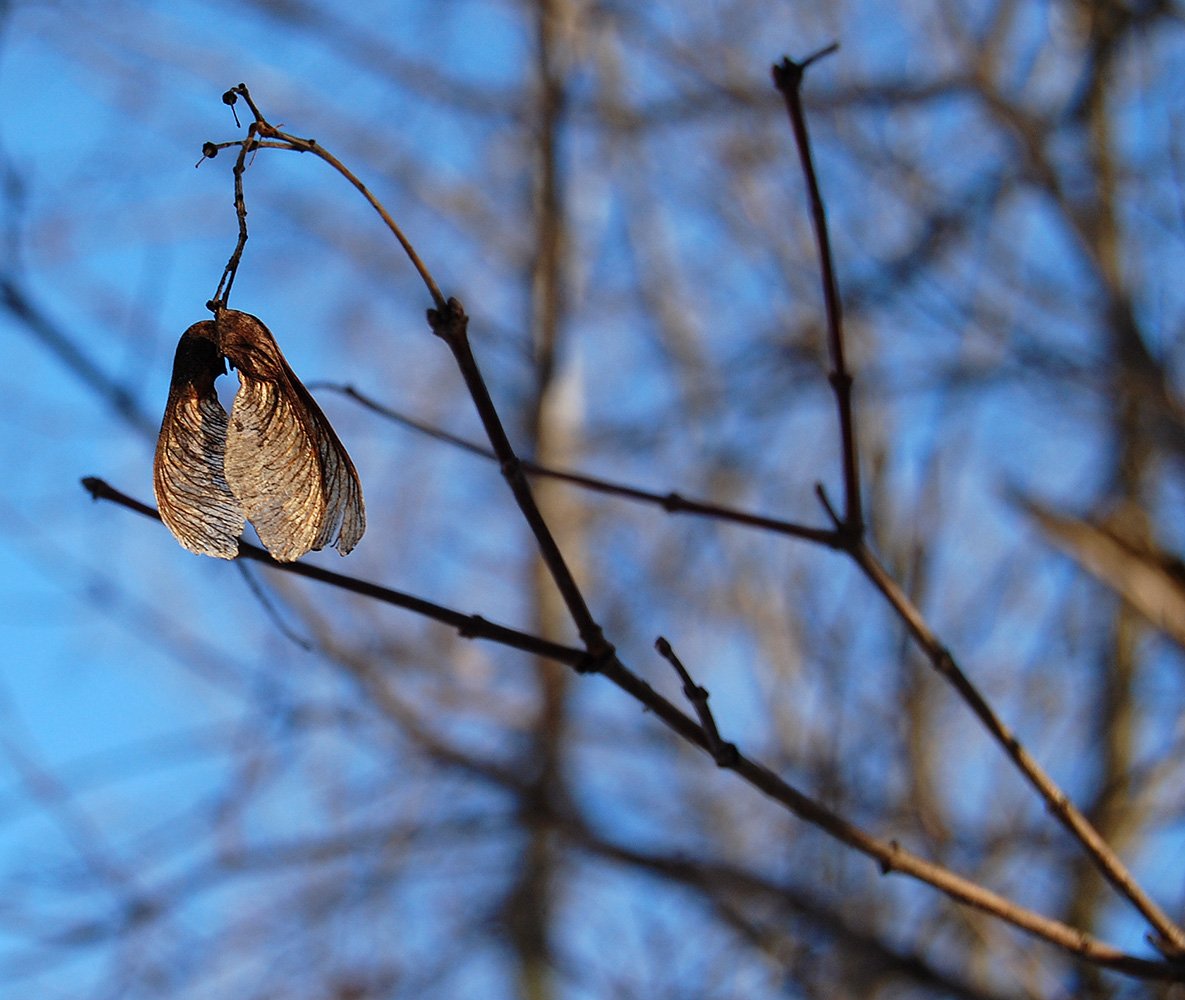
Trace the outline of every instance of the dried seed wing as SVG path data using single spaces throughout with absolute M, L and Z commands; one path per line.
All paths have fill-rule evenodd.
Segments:
M 360 483 L 355 467 L 329 422 L 311 395 L 295 375 L 290 373 L 294 388 L 302 398 L 317 442 L 326 510 L 324 524 L 313 547 L 317 550 L 331 544 L 344 556 L 354 548 L 365 531 L 365 510 Z
M 241 312 L 228 311 L 219 318 L 222 351 L 239 372 L 240 387 L 232 412 L 226 451 L 226 478 L 267 548 L 278 561 L 289 561 L 333 543 L 344 556 L 356 543 L 364 531 L 365 518 L 360 486 L 353 464 L 323 413 L 288 365 L 270 332 L 257 318 Z
M 181 338 L 176 352 L 171 385 L 154 458 L 154 490 L 161 518 L 183 547 L 195 553 L 231 559 L 238 555 L 238 540 L 244 526 L 244 511 L 225 480 L 223 459 L 228 427 L 228 417 L 218 400 L 213 382 L 224 370 L 212 321 L 192 325 Z
M 290 393 L 282 383 L 254 379 L 240 370 L 240 387 L 233 406 L 225 456 L 226 479 L 270 554 L 280 562 L 296 560 L 313 548 L 325 519 L 325 506 L 316 446 L 305 427 L 302 413 L 293 404 Z

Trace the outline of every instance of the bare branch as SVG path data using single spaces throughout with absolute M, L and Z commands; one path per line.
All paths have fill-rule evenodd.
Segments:
M 410 242 L 385 208 L 360 179 L 335 157 L 315 141 L 287 134 L 270 125 L 264 118 L 252 99 L 245 84 L 240 84 L 228 91 L 226 96 L 241 95 L 248 104 L 255 118 L 254 128 L 258 134 L 266 139 L 273 139 L 274 143 L 253 143 L 253 148 L 284 148 L 299 152 L 310 152 L 323 160 L 335 169 L 361 193 L 379 215 L 395 237 L 424 282 L 438 311 L 446 308 L 447 300 Z M 202 149 L 223 147 L 237 143 L 209 144 Z M 249 136 L 244 142 L 244 150 L 240 152 L 240 162 L 247 144 L 251 143 L 250 129 Z
M 766 767 L 738 752 L 728 766 L 749 784 L 832 837 L 877 861 L 884 873 L 900 872 L 932 886 L 954 899 L 988 913 L 1096 965 L 1144 978 L 1185 983 L 1185 964 L 1171 961 L 1154 961 L 1133 956 L 1051 918 L 1045 917 L 907 850 L 895 841 L 884 841 L 859 828 L 780 778 Z M 627 668 L 613 652 L 597 662 L 590 653 L 563 646 L 370 583 L 333 573 L 304 563 L 277 563 L 263 549 L 241 542 L 240 555 L 281 570 L 323 582 L 387 603 L 453 626 L 464 637 L 483 638 L 572 666 L 579 672 L 598 672 L 658 717 L 681 738 L 710 753 L 710 740 L 704 729 Z M 106 499 L 158 520 L 158 515 L 151 507 L 121 493 L 100 479 L 89 477 L 82 483 L 95 499 Z
M 736 764 L 738 752 L 736 746 L 721 739 L 714 717 L 708 704 L 709 692 L 695 683 L 667 640 L 660 636 L 656 641 L 655 646 L 660 655 L 664 657 L 677 672 L 683 684 L 684 694 L 694 707 L 708 741 L 708 748 L 719 767 L 730 768 Z
M 1185 933 L 1143 889 L 1115 852 L 1000 718 L 930 629 L 920 612 L 867 547 L 862 544 L 851 553 L 865 573 L 894 608 L 935 670 L 949 681 L 1022 774 L 1039 793 L 1050 811 L 1079 842 L 1097 867 L 1117 891 L 1134 905 L 1161 937 L 1152 941 L 1167 957 L 1176 960 L 1185 956 Z
M 837 549 L 845 544 L 838 531 L 813 527 L 687 497 L 677 492 L 657 493 L 569 470 L 555 469 L 523 457 L 518 462 L 525 473 L 569 483 L 591 491 L 660 507 L 668 513 L 686 513 L 740 524 L 802 539 Z M 324 389 L 340 393 L 372 411 L 405 427 L 492 461 L 499 460 L 492 450 L 393 409 L 365 395 L 353 387 L 323 382 L 310 384 L 309 388 Z
M 842 321 L 842 304 L 835 275 L 824 205 L 814 167 L 801 95 L 801 85 L 806 68 L 816 60 L 834 51 L 836 46 L 832 45 L 797 63 L 787 57 L 773 67 L 773 82 L 783 97 L 792 125 L 805 178 L 818 250 L 828 328 L 828 339 L 832 368 L 829 379 L 836 397 L 841 433 L 845 500 L 844 531 L 859 539 L 864 528 L 859 482 L 858 456 L 851 397 L 852 377 L 846 368 Z

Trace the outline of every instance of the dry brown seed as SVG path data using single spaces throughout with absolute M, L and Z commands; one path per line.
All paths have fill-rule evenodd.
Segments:
M 289 561 L 332 543 L 344 556 L 355 546 L 365 530 L 365 510 L 356 469 L 324 414 L 288 365 L 269 330 L 255 316 L 226 309 L 213 320 L 193 325 L 183 336 L 178 347 L 169 398 L 156 453 L 154 487 L 163 520 L 185 548 L 198 553 L 233 559 L 245 518 L 251 521 L 269 552 L 279 561 Z M 225 371 L 223 358 L 239 371 L 240 386 L 229 419 L 217 399 L 213 380 Z

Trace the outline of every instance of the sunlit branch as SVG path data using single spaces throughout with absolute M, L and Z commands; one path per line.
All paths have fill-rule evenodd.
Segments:
M 1185 934 L 1144 890 L 1111 847 L 998 716 L 929 627 L 921 613 L 868 548 L 862 544 L 852 552 L 853 557 L 895 610 L 935 670 L 948 680 L 1020 771 L 1041 796 L 1049 810 L 1080 843 L 1112 886 L 1132 903 L 1162 937 L 1152 942 L 1167 956 L 1176 959 L 1185 958 Z
M 1096 965 L 1142 978 L 1185 982 L 1185 964 L 1135 957 L 1054 919 L 1043 916 L 907 850 L 894 841 L 883 841 L 854 825 L 739 751 L 721 766 L 736 772 L 743 780 L 832 837 L 875 860 L 885 875 L 896 871 L 928 884 L 954 899 L 988 913 Z M 578 671 L 599 673 L 632 697 L 686 741 L 711 754 L 710 740 L 702 727 L 625 666 L 615 654 L 595 663 L 588 652 L 567 647 L 402 593 L 299 562 L 278 564 L 263 549 L 241 542 L 239 554 L 284 572 L 313 579 L 410 611 L 454 627 L 462 637 L 485 639 L 569 665 Z M 155 509 L 120 492 L 102 480 L 88 476 L 82 483 L 95 499 L 108 500 L 152 518 L 160 519 Z
M 1080 841 L 1115 888 L 1127 897 L 1164 937 L 1171 953 L 1179 930 L 1158 905 L 1142 889 L 1120 859 L 1002 721 L 931 630 L 920 611 L 865 544 L 850 548 L 838 531 L 830 532 L 706 503 L 685 500 L 679 494 L 644 491 L 587 475 L 550 469 L 524 459 L 520 467 L 530 474 L 554 478 L 586 489 L 658 506 L 669 512 L 687 512 L 806 539 L 847 551 L 892 607 L 930 662 L 955 688 L 1042 797 L 1053 814 Z M 384 406 L 352 388 L 323 383 L 318 387 L 340 392 L 374 412 L 421 433 L 493 461 L 492 451 Z
M 404 233 L 381 203 L 360 179 L 332 154 L 314 140 L 298 137 L 281 131 L 267 122 L 251 97 L 245 84 L 240 84 L 226 92 L 224 100 L 233 106 L 235 96 L 242 96 L 254 115 L 253 127 L 258 135 L 274 142 L 254 142 L 254 148 L 281 148 L 301 152 L 310 152 L 330 165 L 354 186 L 366 199 L 395 237 L 425 284 L 438 311 L 444 309 L 447 302 L 431 274 Z M 202 149 L 206 156 L 215 155 L 218 149 L 239 143 L 207 144 Z M 246 144 L 251 142 L 250 130 Z M 240 151 L 240 162 L 245 150 Z

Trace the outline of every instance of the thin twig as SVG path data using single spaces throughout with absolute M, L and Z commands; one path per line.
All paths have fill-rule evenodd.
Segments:
M 1178 959 L 1185 957 L 1185 933 L 1144 890 L 1108 843 L 1034 758 L 996 713 L 928 626 L 920 612 L 867 546 L 862 544 L 850 552 L 857 563 L 894 609 L 935 670 L 949 681 L 1023 775 L 1041 796 L 1050 812 L 1082 845 L 1108 882 L 1134 905 L 1160 936 L 1151 942 L 1167 957 Z
M 613 648 L 604 637 L 601 627 L 595 620 L 535 500 L 519 460 L 510 442 L 473 355 L 467 335 L 468 319 L 460 302 L 451 298 L 444 310 L 428 310 L 428 320 L 433 330 L 450 348 L 468 388 L 504 477 L 536 541 L 540 554 L 564 601 L 588 653 L 597 661 L 612 655 Z
M 1046 802 L 1049 809 L 1086 848 L 1111 883 L 1135 905 L 1164 938 L 1158 945 L 1173 954 L 1177 945 L 1172 935 L 1175 925 L 1141 887 L 1114 852 L 1012 734 L 927 625 L 922 615 L 865 544 L 852 548 L 839 528 L 842 522 L 821 485 L 817 489 L 820 499 L 838 527 L 830 532 L 715 505 L 685 500 L 676 493 L 659 493 L 640 490 L 582 474 L 554 470 L 523 459 L 520 467 L 527 473 L 555 478 L 588 489 L 658 506 L 670 512 L 688 512 L 802 538 L 847 551 L 904 622 L 911 635 L 936 670 L 948 679 Z M 318 387 L 340 392 L 369 409 L 403 425 L 487 459 L 497 460 L 491 450 L 380 405 L 351 387 L 323 383 Z
M 468 318 L 457 299 L 446 300 L 430 273 L 403 232 L 379 201 L 359 179 L 334 156 L 314 141 L 286 134 L 268 123 L 242 83 L 224 93 L 224 101 L 232 106 L 240 95 L 248 105 L 254 117 L 236 163 L 236 211 L 240 210 L 241 165 L 248 150 L 273 143 L 261 144 L 253 141 L 256 134 L 292 150 L 311 152 L 330 164 L 364 196 L 388 226 L 425 282 L 436 307 L 427 313 L 433 331 L 449 345 L 462 373 L 508 484 L 538 544 L 542 557 L 564 600 L 587 650 L 596 663 L 613 652 L 592 615 L 554 539 L 539 510 L 480 373 L 468 342 L 467 329 Z M 238 254 L 245 239 L 245 210 L 243 206 L 240 215 L 240 245 L 235 249 Z M 206 144 L 203 153 L 217 152 L 218 144 Z M 237 256 L 231 260 L 237 268 Z
M 693 706 L 708 741 L 708 749 L 720 768 L 733 768 L 738 761 L 738 750 L 735 744 L 722 740 L 712 712 L 708 704 L 709 696 L 707 689 L 695 683 L 666 638 L 661 636 L 656 640 L 655 648 L 673 667 L 682 681 L 684 695 Z
M 685 513 L 727 521 L 803 539 L 835 549 L 842 548 L 846 544 L 839 531 L 813 527 L 685 497 L 677 492 L 660 493 L 644 490 L 570 470 L 558 470 L 522 457 L 518 462 L 525 473 L 569 483 L 588 490 L 660 507 L 670 513 Z M 367 409 L 408 428 L 489 460 L 497 462 L 497 457 L 491 449 L 404 414 L 372 399 L 351 386 L 321 382 L 309 384 L 307 388 L 337 392 L 355 401 Z
M 360 192 L 379 215 L 397 240 L 425 284 L 437 309 L 442 310 L 446 307 L 447 301 L 427 268 L 404 233 L 380 202 L 363 182 L 333 155 L 314 140 L 291 135 L 280 130 L 268 123 L 251 97 L 245 84 L 240 84 L 228 90 L 223 99 L 229 104 L 234 105 L 233 97 L 242 96 L 251 110 L 255 120 L 253 126 L 258 135 L 275 142 L 255 143 L 255 148 L 284 148 L 299 152 L 310 152 L 332 166 Z M 235 143 L 207 144 L 202 150 L 224 148 Z
M 875 860 L 885 874 L 900 872 L 932 886 L 954 899 L 988 913 L 1096 965 L 1145 979 L 1185 982 L 1185 963 L 1149 960 L 1128 954 L 1054 919 L 1043 916 L 907 850 L 894 841 L 884 841 L 860 829 L 738 750 L 730 768 L 749 784 L 827 834 Z M 711 752 L 706 730 L 621 663 L 615 652 L 594 665 L 588 652 L 549 641 L 389 589 L 299 562 L 277 563 L 262 549 L 241 541 L 239 554 L 281 571 L 313 579 L 420 614 L 453 627 L 465 638 L 481 638 L 563 663 L 582 673 L 596 671 L 644 706 L 681 738 L 705 751 Z M 93 498 L 111 501 L 159 521 L 159 514 L 150 506 L 125 495 L 100 479 L 89 477 L 81 481 Z
M 842 432 L 845 493 L 845 516 L 841 523 L 820 485 L 818 495 L 844 537 L 846 550 L 890 603 L 933 666 L 951 684 L 1043 799 L 1050 810 L 1079 842 L 1111 885 L 1132 903 L 1158 933 L 1152 942 L 1164 955 L 1176 959 L 1185 956 L 1185 933 L 1144 891 L 1115 852 L 1008 729 L 944 647 L 925 624 L 923 617 L 864 543 L 858 479 L 858 460 L 851 402 L 851 377 L 845 368 L 841 306 L 833 267 L 826 217 L 814 167 L 801 97 L 801 86 L 806 66 L 834 49 L 829 46 L 798 64 L 787 57 L 773 68 L 774 84 L 783 96 L 795 136 L 806 181 L 819 252 L 833 369 L 830 378 L 837 400 Z
M 1010 732 L 931 631 L 920 613 L 865 544 L 852 549 L 838 528 L 842 523 L 821 485 L 818 489 L 821 501 L 837 523 L 837 530 L 830 532 L 715 505 L 683 500 L 677 493 L 659 493 L 640 490 L 582 474 L 554 470 L 523 459 L 519 464 L 526 473 L 555 478 L 584 488 L 658 506 L 670 512 L 688 512 L 803 538 L 847 551 L 898 614 L 927 658 L 954 686 L 1046 802 L 1050 810 L 1090 852 L 1105 875 L 1139 910 L 1166 939 L 1158 944 L 1172 954 L 1175 946 L 1171 933 L 1173 923 L 1139 885 L 1114 852 Z M 352 388 L 323 383 L 318 387 L 338 391 L 379 414 L 432 437 L 488 459 L 497 460 L 492 451 L 379 404 Z
M 208 304 L 209 308 L 216 313 L 227 306 L 230 294 L 248 237 L 246 218 L 247 214 L 243 186 L 243 177 L 248 153 L 258 148 L 257 136 L 258 124 L 254 122 L 249 126 L 247 138 L 239 143 L 239 150 L 233 170 L 234 184 L 234 203 L 238 224 L 238 235 L 236 245 L 220 279 L 215 294 Z M 203 155 L 212 157 L 211 148 L 216 151 L 217 147 L 207 143 L 203 148 Z
M 468 615 L 417 597 L 300 562 L 278 563 L 263 549 L 240 540 L 239 556 L 290 573 L 319 581 L 380 602 L 405 609 L 450 626 L 464 638 L 481 638 L 570 665 L 583 670 L 589 655 L 585 651 L 545 640 L 521 631 L 492 623 L 477 615 Z M 159 513 L 152 507 L 122 493 L 99 478 L 87 477 L 81 483 L 94 498 L 113 502 L 151 518 L 160 520 Z
M 843 530 L 858 539 L 862 537 L 864 528 L 859 482 L 858 455 L 851 396 L 852 378 L 846 367 L 842 323 L 842 304 L 835 275 L 825 211 L 814 166 L 801 96 L 801 86 L 805 70 L 811 63 L 835 50 L 838 46 L 832 45 L 797 63 L 787 57 L 773 67 L 773 82 L 782 95 L 791 121 L 805 179 L 820 262 L 832 370 L 828 378 L 836 397 L 841 433 L 845 502 Z

